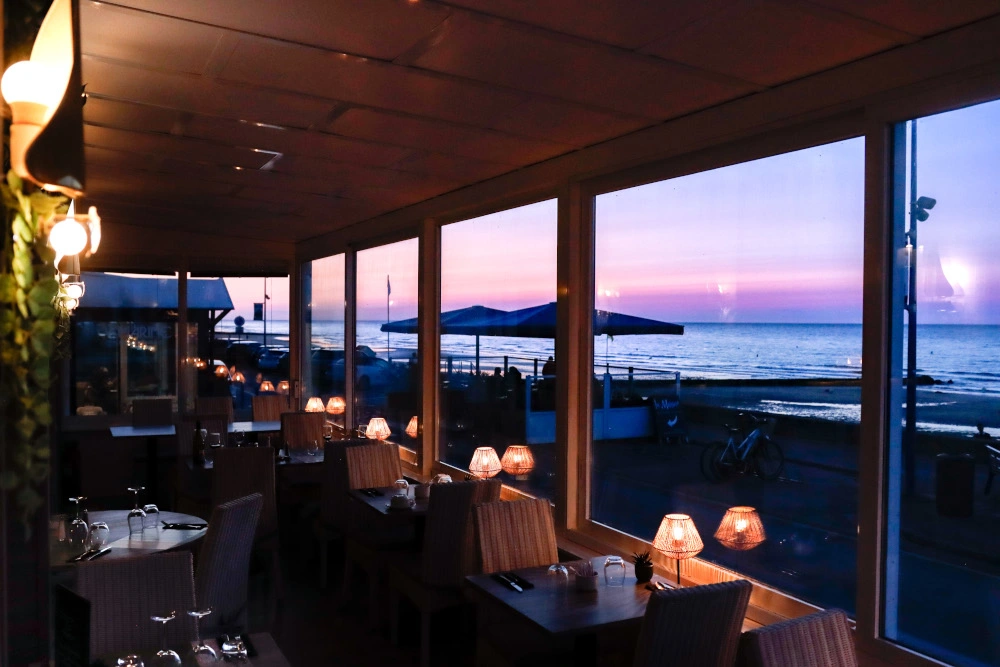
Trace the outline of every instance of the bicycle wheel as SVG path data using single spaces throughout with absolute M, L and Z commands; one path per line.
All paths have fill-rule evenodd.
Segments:
M 770 481 L 778 478 L 783 469 L 785 461 L 783 453 L 779 445 L 770 438 L 765 437 L 758 442 L 753 452 L 754 466 L 757 475 L 762 479 Z
M 706 447 L 702 454 L 701 461 L 701 467 L 703 475 L 711 482 L 719 482 L 729 477 L 732 471 L 732 465 L 726 460 L 728 449 L 726 443 L 720 442 L 713 442 Z

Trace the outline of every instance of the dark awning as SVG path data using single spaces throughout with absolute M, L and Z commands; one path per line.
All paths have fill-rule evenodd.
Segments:
M 80 308 L 143 309 L 178 309 L 178 281 L 175 277 L 128 275 L 111 273 L 85 272 L 82 276 L 86 291 L 80 302 Z M 188 309 L 232 310 L 233 303 L 223 278 L 208 279 L 188 279 Z

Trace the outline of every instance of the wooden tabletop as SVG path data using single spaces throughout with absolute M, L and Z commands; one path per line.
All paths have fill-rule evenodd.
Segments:
M 139 555 L 172 550 L 184 547 L 204 537 L 206 529 L 190 530 L 165 529 L 158 522 L 158 528 L 149 528 L 139 533 L 129 534 L 127 520 L 128 510 L 91 511 L 88 518 L 91 523 L 102 521 L 108 524 L 110 534 L 107 546 L 111 547 L 111 551 L 101 559 L 129 558 Z M 50 538 L 50 567 L 54 570 L 73 569 L 77 563 L 67 563 L 68 559 L 83 552 L 84 546 Z M 161 511 L 158 518 L 159 522 L 205 524 L 206 520 L 195 516 L 173 512 Z
M 303 465 L 312 465 L 324 463 L 324 452 L 321 448 L 316 455 L 309 455 L 305 450 L 297 449 L 290 449 L 288 459 L 276 460 L 276 464 L 280 467 Z M 193 459 L 189 459 L 189 468 L 199 467 L 208 470 L 212 470 L 214 466 L 214 461 L 207 461 L 203 464 L 196 465 L 193 461 Z
M 598 574 L 597 591 L 576 591 L 572 571 L 568 579 L 548 574 L 548 566 L 515 570 L 520 577 L 534 584 L 535 588 L 519 593 L 498 582 L 487 574 L 466 577 L 467 586 L 478 601 L 487 604 L 498 604 L 511 610 L 545 632 L 554 636 L 569 636 L 593 632 L 617 626 L 641 623 L 650 594 L 644 584 L 636 584 L 633 565 L 626 561 L 625 585 L 621 587 L 605 585 L 603 570 L 606 556 L 592 558 L 592 563 Z M 667 580 L 654 575 L 653 580 L 669 584 Z
M 415 499 L 414 495 L 415 485 L 411 485 L 408 492 L 409 498 L 414 501 L 412 507 L 405 509 L 396 509 L 389 506 L 390 499 L 396 492 L 395 487 L 382 487 L 375 489 L 378 495 L 370 495 L 361 490 L 353 490 L 349 491 L 350 496 L 380 514 L 388 516 L 401 516 L 422 517 L 426 516 L 429 499 Z

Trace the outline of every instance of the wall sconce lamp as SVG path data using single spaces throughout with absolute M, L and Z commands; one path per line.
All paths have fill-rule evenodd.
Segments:
M 46 190 L 59 192 L 73 198 L 82 196 L 84 189 L 83 130 L 83 107 L 84 101 L 81 77 L 79 39 L 79 8 L 74 0 L 54 0 L 41 25 L 28 61 L 16 62 L 8 68 L 0 82 L 0 91 L 11 109 L 10 150 L 12 168 L 20 176 Z

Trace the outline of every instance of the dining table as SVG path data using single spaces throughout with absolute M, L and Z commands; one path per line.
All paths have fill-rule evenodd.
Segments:
M 525 628 L 541 639 L 544 647 L 564 646 L 573 654 L 574 664 L 583 665 L 603 664 L 609 652 L 633 649 L 650 595 L 656 587 L 671 588 L 672 584 L 655 574 L 649 585 L 636 582 L 633 564 L 625 562 L 624 586 L 607 585 L 603 574 L 606 555 L 589 559 L 599 577 L 596 590 L 577 590 L 572 570 L 568 576 L 549 573 L 549 566 L 518 569 L 511 572 L 519 591 L 493 573 L 467 576 L 465 581 L 467 594 L 476 604 L 480 632 L 489 632 L 490 627 L 512 622 Z
M 151 426 L 142 426 L 122 425 L 109 427 L 112 438 L 144 438 L 146 447 L 146 486 L 151 498 L 161 500 L 159 496 L 159 475 L 157 449 L 157 439 L 163 437 L 172 437 L 176 435 L 176 429 L 173 423 Z M 228 434 L 240 432 L 258 434 L 280 432 L 281 428 L 281 421 L 239 421 L 228 424 Z
M 210 655 L 204 654 L 195 655 L 188 646 L 172 646 L 182 660 L 181 665 L 189 667 L 206 667 L 210 665 L 225 664 L 238 664 L 247 667 L 290 667 L 290 663 L 280 650 L 270 633 L 261 632 L 248 634 L 248 648 L 252 648 L 253 652 L 246 660 L 224 659 L 220 650 L 219 638 L 205 638 L 205 644 L 211 647 L 219 656 L 218 660 L 213 659 Z M 116 665 L 119 658 L 124 656 L 115 655 L 98 658 L 94 664 L 112 667 Z M 147 653 L 140 653 L 139 656 L 145 664 L 152 665 L 160 664 L 156 661 L 155 650 Z
M 111 550 L 100 558 L 107 559 L 120 559 L 186 548 L 204 537 L 207 528 L 165 528 L 164 523 L 186 526 L 207 524 L 206 520 L 192 515 L 167 511 L 159 511 L 155 523 L 144 530 L 130 534 L 128 524 L 128 509 L 122 510 L 96 511 L 89 512 L 89 523 L 104 522 L 108 525 L 109 533 L 106 546 Z M 86 551 L 82 544 L 65 539 L 58 539 L 65 534 L 53 523 L 49 554 L 50 568 L 54 573 L 69 573 L 72 579 L 72 570 L 79 564 L 70 560 Z M 54 521 L 65 521 L 64 517 L 53 517 Z

